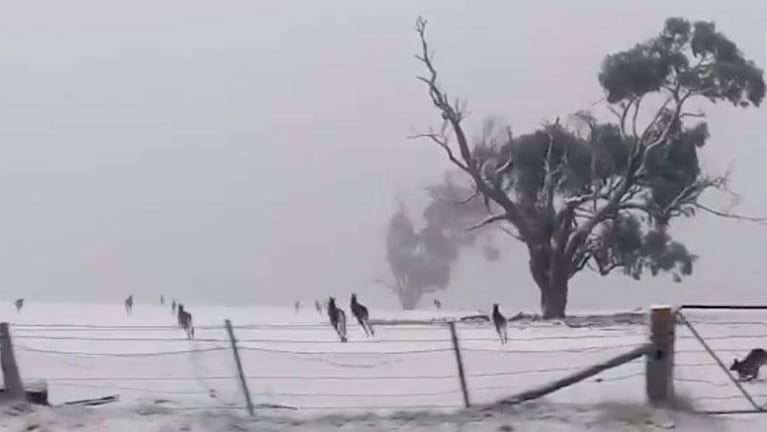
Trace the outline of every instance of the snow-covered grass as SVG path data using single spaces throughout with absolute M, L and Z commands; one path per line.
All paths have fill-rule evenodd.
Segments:
M 279 425 L 332 425 L 357 414 L 354 424 L 461 423 L 502 426 L 524 418 L 546 417 L 590 424 L 605 416 L 621 413 L 657 423 L 656 414 L 644 408 L 643 360 L 632 362 L 550 395 L 546 401 L 524 410 L 462 411 L 462 397 L 448 328 L 438 320 L 463 316 L 466 312 L 435 311 L 389 312 L 373 310 L 373 319 L 409 324 L 376 326 L 376 337 L 369 341 L 355 323 L 349 322 L 350 343 L 341 344 L 324 317 L 311 308 L 297 314 L 291 309 L 244 307 L 233 308 L 187 305 L 197 325 L 195 340 L 188 341 L 167 306 L 135 304 L 133 316 L 127 317 L 122 305 L 69 304 L 38 304 L 29 302 L 18 316 L 10 305 L 0 307 L 1 314 L 11 322 L 18 361 L 24 380 L 47 380 L 51 403 L 119 394 L 120 402 L 97 408 L 55 408 L 17 417 L 27 420 L 32 416 L 43 422 L 58 416 L 131 423 L 134 416 L 161 423 L 180 418 L 206 431 L 205 422 L 219 419 L 218 426 L 244 422 L 244 402 L 223 320 L 232 319 L 251 393 L 260 418 L 280 430 Z M 502 346 L 488 323 L 460 323 L 458 329 L 472 405 L 487 404 L 619 354 L 647 341 L 647 325 L 617 314 L 550 323 L 522 320 L 509 324 L 510 343 Z M 686 329 L 679 327 L 675 370 L 677 391 L 696 409 L 746 409 L 750 407 L 725 374 Z M 688 317 L 726 363 L 761 344 L 767 334 L 767 313 L 687 313 Z M 746 386 L 760 403 L 767 401 L 766 383 L 755 381 Z M 430 412 L 422 415 L 409 414 L 386 420 L 370 417 L 370 412 L 381 415 L 403 410 Z M 696 421 L 694 416 L 685 415 L 685 423 Z

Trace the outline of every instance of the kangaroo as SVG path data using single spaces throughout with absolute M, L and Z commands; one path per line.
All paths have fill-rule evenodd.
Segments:
M 165 304 L 165 300 L 164 295 L 161 294 L 160 299 L 160 304 L 163 305 Z
M 348 341 L 347 337 L 346 324 L 346 316 L 344 311 L 336 306 L 335 299 L 334 297 L 329 297 L 327 307 L 328 314 L 331 324 L 336 331 L 340 338 L 343 343 Z
M 365 306 L 358 302 L 356 295 L 354 292 L 351 296 L 351 302 L 350 306 L 353 314 L 356 318 L 358 322 L 363 329 L 367 337 L 370 337 L 374 335 L 373 329 L 369 322 L 369 314 L 368 310 Z
M 317 300 L 315 300 L 315 307 L 317 311 L 317 312 L 321 314 L 323 311 L 322 304 Z
M 14 304 L 18 314 L 20 311 L 23 307 L 24 303 L 24 299 L 20 298 L 15 301 Z
M 300 313 L 299 312 L 301 308 L 301 305 L 300 301 L 296 301 L 294 304 L 294 308 L 296 313 Z
M 180 303 L 178 306 L 178 324 L 186 331 L 188 339 L 194 339 L 194 329 L 192 321 L 192 315 L 184 310 L 184 306 Z
M 437 309 L 441 309 L 442 305 L 440 300 L 435 298 L 433 301 L 433 303 L 436 308 Z
M 175 299 L 174 299 L 171 306 L 172 314 L 176 314 L 176 310 L 177 306 Z
M 126 312 L 128 315 L 132 315 L 133 297 L 133 295 L 130 295 L 125 301 L 125 306 Z
M 492 320 L 495 327 L 497 333 L 502 344 L 508 343 L 507 326 L 507 321 L 504 315 L 500 311 L 497 303 L 493 305 Z
M 750 381 L 758 377 L 760 367 L 765 364 L 767 364 L 767 351 L 761 348 L 756 348 L 751 350 L 743 360 L 734 359 L 732 364 L 729 369 L 729 370 L 737 372 L 740 380 Z

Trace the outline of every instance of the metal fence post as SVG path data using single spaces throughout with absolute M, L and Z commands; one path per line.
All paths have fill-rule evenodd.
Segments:
M 455 321 L 450 321 L 448 324 L 451 334 L 451 338 L 457 364 L 464 404 L 466 408 L 470 408 L 470 403 L 462 358 L 455 325 Z
M 6 397 L 15 400 L 24 399 L 26 395 L 15 356 L 8 322 L 2 322 L 0 325 L 0 363 L 2 370 Z
M 254 409 L 247 383 L 239 354 L 236 340 L 234 334 L 231 322 L 229 319 L 225 319 L 225 324 L 230 340 L 232 349 L 242 388 L 244 394 L 249 415 L 254 417 Z

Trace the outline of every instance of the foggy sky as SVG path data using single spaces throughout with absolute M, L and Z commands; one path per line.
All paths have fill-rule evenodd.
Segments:
M 387 274 L 383 236 L 399 192 L 415 214 L 425 202 L 424 187 L 439 180 L 448 163 L 430 143 L 405 140 L 412 127 L 425 128 L 439 121 L 415 75 L 423 72 L 413 56 L 419 45 L 412 24 L 419 13 L 430 19 L 429 35 L 443 84 L 451 95 L 468 98 L 471 114 L 468 125 L 478 126 L 484 116 L 500 116 L 519 134 L 599 101 L 602 96 L 596 77 L 602 57 L 655 35 L 669 16 L 711 20 L 764 69 L 767 52 L 767 4 L 757 1 L 563 1 L 529 2 L 451 0 L 375 2 L 345 1 L 52 1 L 6 3 L 0 23 L 0 297 L 8 299 L 115 302 L 134 292 L 137 302 L 155 302 L 160 293 L 194 304 L 290 303 L 334 294 L 345 299 L 354 290 L 373 306 L 394 307 L 397 300 L 370 280 Z M 767 227 L 703 218 L 673 226 L 673 232 L 700 256 L 693 276 L 680 285 L 663 276 L 638 283 L 623 277 L 578 276 L 571 283 L 572 308 L 636 307 L 663 301 L 747 301 L 767 303 L 767 268 L 763 261 Z M 707 106 L 712 137 L 703 153 L 703 166 L 719 173 L 734 162 L 734 187 L 744 195 L 739 211 L 767 215 L 763 181 L 767 150 L 763 144 L 767 109 L 744 111 L 723 105 Z M 510 310 L 537 309 L 537 296 L 522 248 L 508 239 L 501 263 L 485 263 L 475 254 L 464 259 L 448 291 L 439 294 L 445 307 L 485 307 L 496 300 Z

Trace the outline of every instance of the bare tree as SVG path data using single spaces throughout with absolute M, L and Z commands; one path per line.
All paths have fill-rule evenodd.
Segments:
M 764 222 L 763 218 L 748 218 L 702 204 L 699 199 L 705 191 L 716 190 L 730 193 L 727 176 L 708 176 L 699 169 L 697 153 L 710 135 L 704 121 L 688 127 L 686 123 L 704 114 L 685 110 L 691 100 L 727 101 L 739 107 L 758 106 L 766 93 L 763 72 L 741 54 L 736 45 L 707 22 L 690 23 L 684 19 L 670 18 L 659 35 L 626 51 L 607 56 L 598 78 L 606 94 L 606 104 L 617 120 L 601 123 L 589 112 L 578 112 L 574 117 L 583 133 L 566 129 L 558 120 L 531 134 L 515 137 L 507 129 L 484 135 L 494 138 L 471 143 L 463 126 L 467 115 L 466 103 L 449 97 L 439 84 L 438 75 L 426 37 L 427 21 L 419 17 L 415 25 L 422 47 L 416 57 L 426 69 L 426 74 L 417 78 L 425 84 L 430 100 L 442 118 L 441 127 L 410 137 L 428 139 L 442 149 L 453 166 L 463 172 L 486 205 L 487 216 L 474 227 L 500 224 L 528 247 L 530 272 L 540 292 L 542 314 L 546 319 L 565 316 L 570 278 L 587 267 L 605 276 L 617 268 L 638 279 L 646 269 L 654 275 L 661 271 L 670 272 L 677 281 L 690 274 L 696 257 L 685 246 L 671 239 L 668 228 L 671 218 L 692 216 L 701 211 L 724 217 Z M 639 112 L 660 97 L 648 119 L 642 120 Z

